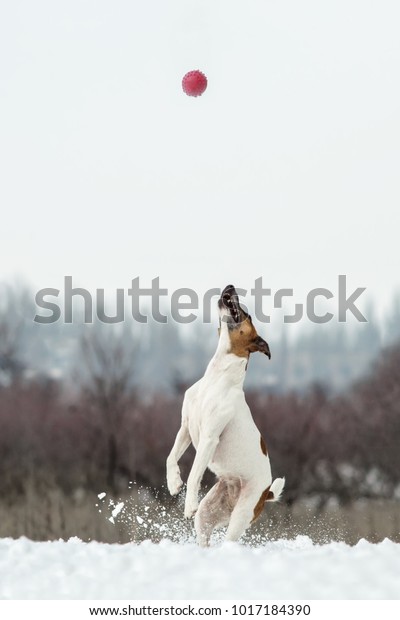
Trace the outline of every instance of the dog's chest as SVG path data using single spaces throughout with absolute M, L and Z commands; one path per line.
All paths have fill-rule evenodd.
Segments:
M 192 396 L 188 404 L 187 412 L 189 432 L 194 446 L 197 450 L 197 448 L 201 434 L 205 432 L 206 428 L 210 425 L 210 421 L 218 415 L 218 398 L 217 398 L 199 386 L 199 388 Z
M 247 417 L 247 412 L 248 408 L 245 402 L 243 390 L 238 388 L 233 388 L 223 383 L 225 382 L 215 383 L 210 382 L 204 379 L 191 388 L 187 396 L 187 401 L 185 409 L 190 435 L 195 448 L 197 448 L 201 436 L 205 434 L 213 434 L 219 429 L 218 436 L 226 426 L 232 422 L 237 415 Z

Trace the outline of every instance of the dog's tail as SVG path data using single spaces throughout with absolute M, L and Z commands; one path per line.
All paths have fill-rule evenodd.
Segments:
M 284 488 L 285 484 L 285 478 L 276 478 L 272 483 L 269 490 L 267 498 L 267 501 L 278 501 L 280 498 Z

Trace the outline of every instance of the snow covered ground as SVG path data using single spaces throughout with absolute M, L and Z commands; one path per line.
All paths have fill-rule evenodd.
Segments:
M 33 542 L 25 538 L 0 540 L 0 599 L 202 599 L 400 599 L 400 545 L 385 539 L 381 544 L 372 544 L 362 539 L 355 547 L 333 542 L 320 546 L 313 544 L 308 537 L 300 536 L 295 540 L 280 540 L 253 547 L 232 543 L 224 543 L 208 549 L 201 549 L 192 543 L 180 544 L 165 540 L 156 545 L 148 540 L 141 544 L 109 545 L 96 542 L 84 543 L 78 539 L 52 542 Z

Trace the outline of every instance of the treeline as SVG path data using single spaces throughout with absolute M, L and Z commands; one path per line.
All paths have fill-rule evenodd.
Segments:
M 74 375 L 74 390 L 62 380 L 16 374 L 0 387 L 0 491 L 3 499 L 24 495 L 27 484 L 42 489 L 55 486 L 68 494 L 80 489 L 99 492 L 107 490 L 117 493 L 126 490 L 131 481 L 156 489 L 165 489 L 165 461 L 179 425 L 184 383 L 177 385 L 173 393 L 153 394 L 149 399 L 132 378 L 140 361 L 135 352 L 135 341 L 127 342 L 127 334 L 92 330 L 80 342 L 80 352 Z M 251 390 L 247 392 L 247 399 L 270 453 L 274 476 L 284 475 L 287 479 L 285 498 L 289 503 L 311 495 L 317 497 L 321 505 L 334 496 L 343 503 L 359 497 L 395 497 L 399 495 L 400 447 L 400 344 L 382 351 L 369 375 L 342 395 L 331 396 L 322 386 L 314 385 L 306 393 L 272 394 Z M 186 477 L 193 455 L 190 449 L 183 459 L 183 472 Z
M 117 334 L 123 333 L 127 344 L 132 350 L 131 378 L 137 389 L 146 395 L 160 393 L 173 395 L 181 385 L 193 381 L 203 373 L 206 364 L 215 350 L 217 337 L 216 325 L 204 324 L 199 320 L 189 325 L 178 325 L 172 320 L 165 324 L 156 323 L 142 324 L 127 321 L 122 324 L 105 326 L 98 322 L 87 326 L 79 318 L 82 307 L 78 298 L 74 324 L 55 323 L 41 326 L 33 321 L 36 311 L 33 292 L 24 286 L 14 287 L 0 283 L 0 385 L 8 385 L 17 379 L 44 380 L 54 377 L 66 383 L 77 369 L 83 372 L 81 361 L 81 340 L 94 332 L 108 333 L 111 339 Z M 384 346 L 400 339 L 400 293 L 394 296 L 390 311 L 382 322 L 375 320 L 372 306 L 367 313 L 369 323 L 341 324 L 332 322 L 324 325 L 304 325 L 293 334 L 289 325 L 258 325 L 259 332 L 270 344 L 273 362 L 267 365 L 261 357 L 252 357 L 246 384 L 249 389 L 260 389 L 276 394 L 283 394 L 289 391 L 305 392 L 311 382 L 323 383 L 330 392 L 338 392 L 347 389 L 350 384 L 364 374 Z
M 355 384 L 344 394 L 329 398 L 321 387 L 313 386 L 305 396 L 295 395 L 263 397 L 253 393 L 248 399 L 258 425 L 270 440 L 270 452 L 275 475 L 287 476 L 286 500 L 290 502 L 308 495 L 317 495 L 321 506 L 334 496 L 343 504 L 358 498 L 400 498 L 400 449 L 400 343 L 382 351 L 370 374 Z

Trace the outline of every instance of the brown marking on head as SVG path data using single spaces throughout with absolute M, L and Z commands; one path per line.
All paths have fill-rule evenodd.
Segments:
M 260 434 L 260 443 L 261 449 L 264 455 L 267 455 L 267 447 L 265 442 L 262 436 Z
M 248 358 L 250 354 L 250 348 L 254 347 L 254 344 L 258 336 L 256 330 L 253 325 L 250 316 L 247 316 L 239 325 L 234 327 L 229 330 L 229 335 L 231 346 L 230 352 L 240 357 L 244 357 Z
M 229 335 L 231 347 L 229 352 L 241 357 L 249 358 L 250 354 L 258 351 L 266 354 L 270 358 L 271 356 L 268 344 L 258 335 L 249 314 L 241 323 L 236 326 L 230 327 L 229 331 Z
M 252 522 L 253 522 L 259 517 L 263 510 L 266 501 L 274 499 L 274 494 L 270 491 L 270 487 L 268 487 L 268 488 L 264 490 L 259 499 L 254 509 Z

